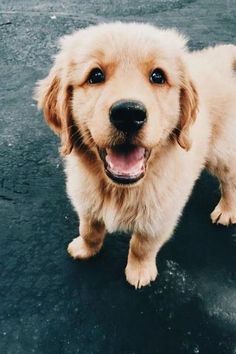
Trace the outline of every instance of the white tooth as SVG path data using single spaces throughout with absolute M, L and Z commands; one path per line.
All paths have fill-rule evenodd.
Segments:
M 112 168 L 113 170 L 114 166 L 111 161 L 107 161 L 107 162 L 111 169 Z

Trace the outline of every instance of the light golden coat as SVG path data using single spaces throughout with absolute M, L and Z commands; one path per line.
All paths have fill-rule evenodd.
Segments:
M 221 184 L 222 198 L 211 215 L 212 221 L 226 225 L 236 222 L 236 79 L 234 75 L 236 64 L 236 47 L 232 45 L 221 45 L 200 51 L 188 52 L 185 38 L 174 30 L 162 30 L 146 24 L 134 24 L 115 23 L 92 26 L 65 37 L 61 40 L 61 49 L 47 78 L 39 82 L 36 91 L 36 98 L 40 107 L 44 110 L 45 118 L 53 130 L 61 136 L 62 146 L 61 150 L 65 157 L 65 170 L 67 178 L 67 192 L 80 218 L 80 235 L 69 244 L 68 251 L 75 258 L 87 258 L 97 253 L 102 246 L 106 229 L 110 232 L 120 230 L 132 232 L 126 274 L 127 281 L 136 287 L 146 286 L 157 277 L 156 256 L 162 245 L 170 238 L 197 179 L 205 166 L 218 177 Z M 120 139 L 112 127 L 108 117 L 111 105 L 119 99 L 135 99 L 140 101 L 147 107 L 148 119 L 145 126 L 135 139 L 136 144 L 152 150 L 144 178 L 133 186 L 121 186 L 114 183 L 105 175 L 103 165 L 96 148 L 106 147 Z M 87 83 L 87 76 L 93 67 L 102 67 L 106 74 L 106 81 L 101 85 L 92 86 Z M 150 84 L 149 73 L 156 67 L 162 68 L 167 74 L 168 83 L 160 87 Z

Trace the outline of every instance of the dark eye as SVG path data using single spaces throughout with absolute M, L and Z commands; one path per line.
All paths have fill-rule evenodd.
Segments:
M 153 70 L 150 76 L 150 82 L 156 84 L 162 84 L 166 83 L 166 78 L 164 73 L 161 69 L 157 68 Z
M 96 84 L 101 83 L 105 81 L 105 76 L 102 70 L 98 68 L 94 68 L 90 73 L 88 79 L 88 83 L 91 84 Z

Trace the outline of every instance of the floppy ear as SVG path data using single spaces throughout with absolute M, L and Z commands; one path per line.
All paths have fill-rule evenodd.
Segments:
M 184 73 L 184 77 L 182 79 L 180 94 L 180 117 L 177 136 L 177 140 L 180 146 L 187 151 L 191 148 L 190 127 L 194 122 L 196 118 L 198 106 L 198 97 L 197 92 L 193 84 L 186 73 Z
M 38 103 L 38 107 L 43 110 L 45 119 L 46 121 L 53 131 L 61 137 L 61 147 L 60 151 L 62 155 L 66 155 L 70 153 L 73 147 L 72 137 L 73 123 L 71 109 L 72 87 L 67 85 L 63 81 L 60 76 L 61 75 L 60 71 L 56 71 L 54 66 L 48 76 L 44 79 L 38 82 L 36 88 L 34 97 Z

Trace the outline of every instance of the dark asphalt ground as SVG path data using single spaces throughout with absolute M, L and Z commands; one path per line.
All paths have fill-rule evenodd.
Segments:
M 236 354 L 236 227 L 227 228 L 212 225 L 208 216 L 219 199 L 218 182 L 205 173 L 198 182 L 174 237 L 161 251 L 158 260 L 160 275 L 158 281 L 150 287 L 136 291 L 125 282 L 124 274 L 129 240 L 127 235 L 116 234 L 108 238 L 102 251 L 96 258 L 86 262 L 75 262 L 67 256 L 66 249 L 68 243 L 77 233 L 77 218 L 66 196 L 62 163 L 57 152 L 57 139 L 45 124 L 31 97 L 35 81 L 45 76 L 52 62 L 51 57 L 56 51 L 57 38 L 78 28 L 103 21 L 122 20 L 146 21 L 162 26 L 175 26 L 191 37 L 190 48 L 199 48 L 217 43 L 236 43 L 236 0 L 223 1 L 151 0 L 89 1 L 1 0 L 0 7 L 0 98 L 1 102 L 0 125 L 0 214 L 1 218 L 0 239 L 0 354 L 52 353 L 113 354 Z

